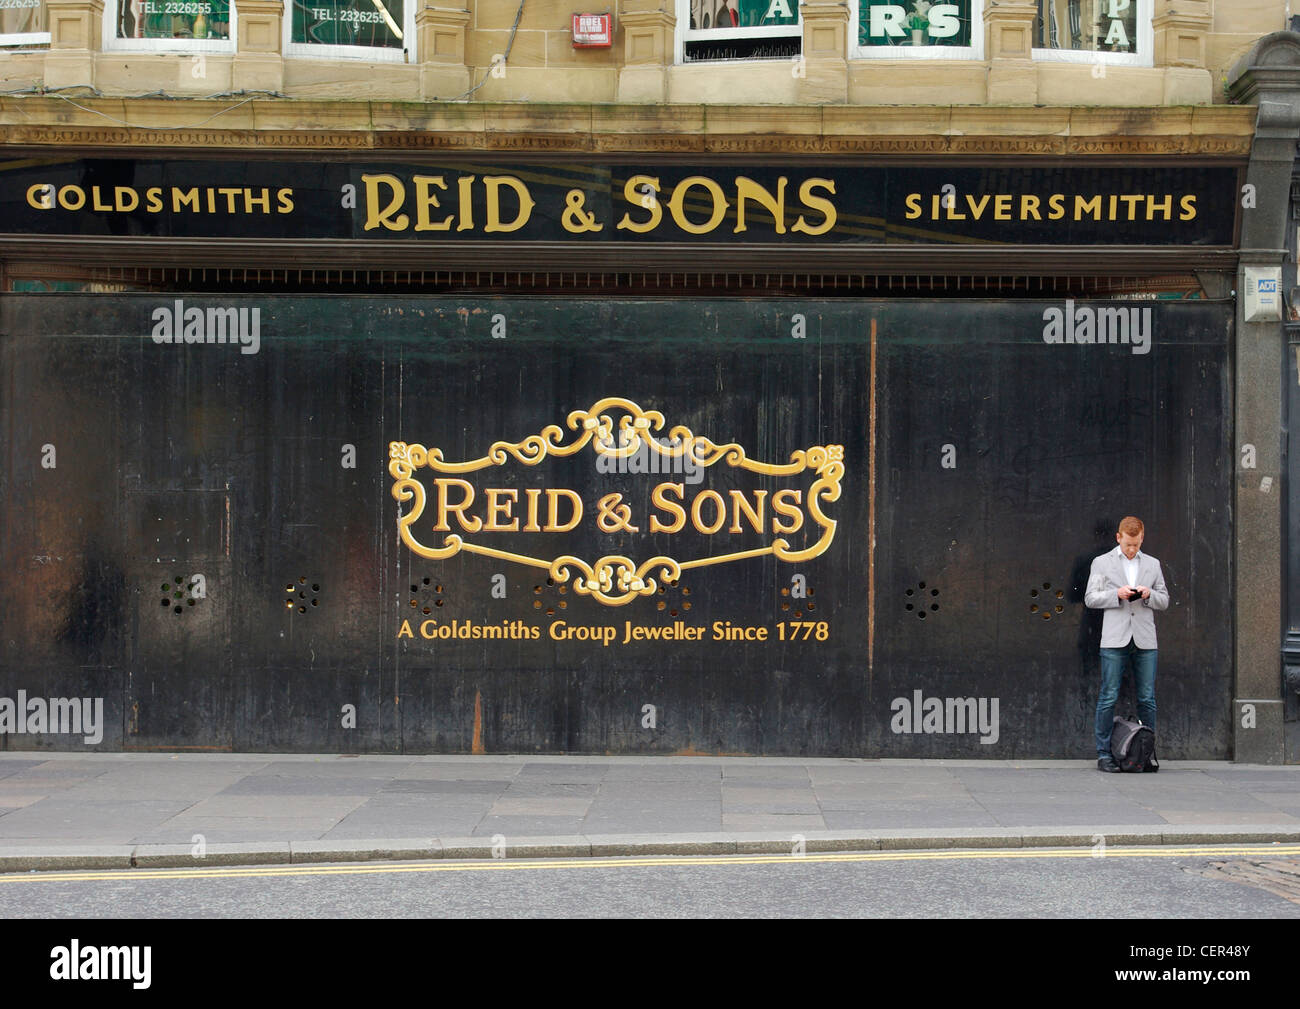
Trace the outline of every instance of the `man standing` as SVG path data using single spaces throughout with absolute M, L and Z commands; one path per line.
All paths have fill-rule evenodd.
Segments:
M 1093 559 L 1085 596 L 1086 606 L 1105 610 L 1100 651 L 1101 685 L 1095 716 L 1095 735 L 1099 771 L 1119 772 L 1110 750 L 1113 720 L 1124 668 L 1131 662 L 1136 690 L 1138 719 L 1155 731 L 1156 709 L 1154 686 L 1157 662 L 1157 644 L 1154 611 L 1168 609 L 1169 600 L 1159 560 L 1141 552 L 1145 526 L 1137 517 L 1129 516 L 1121 520 L 1116 536 L 1118 547 Z

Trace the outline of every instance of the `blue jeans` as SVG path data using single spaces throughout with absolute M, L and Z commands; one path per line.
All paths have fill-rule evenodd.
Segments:
M 1132 641 L 1122 648 L 1100 648 L 1101 687 L 1096 710 L 1095 737 L 1098 756 L 1110 756 L 1114 713 L 1120 689 L 1124 668 L 1131 658 L 1137 701 L 1137 716 L 1140 721 L 1155 731 L 1156 723 L 1156 706 L 1154 688 L 1157 663 L 1157 649 L 1140 649 Z

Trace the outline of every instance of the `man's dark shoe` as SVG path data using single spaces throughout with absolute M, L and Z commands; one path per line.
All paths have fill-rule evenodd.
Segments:
M 1119 773 L 1121 769 L 1111 756 L 1103 756 L 1098 759 L 1097 764 L 1098 770 L 1109 773 Z

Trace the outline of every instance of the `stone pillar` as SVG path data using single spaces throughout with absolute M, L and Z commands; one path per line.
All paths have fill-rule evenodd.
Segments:
M 848 74 L 847 45 L 850 11 L 847 3 L 822 0 L 804 1 L 799 4 L 803 28 L 801 72 L 799 78 L 798 95 L 800 104 L 848 104 Z
M 103 15 L 103 0 L 47 0 L 47 18 L 51 37 L 50 48 L 45 57 L 44 72 L 44 85 L 49 88 L 56 88 L 95 84 L 95 56 L 101 48 Z
M 471 87 L 470 72 L 465 60 L 466 30 L 472 15 L 468 9 L 421 6 L 416 11 L 417 54 L 421 68 L 421 94 L 425 100 L 450 99 L 464 94 Z
M 1031 58 L 1038 4 L 1032 0 L 988 0 L 984 12 L 986 31 L 986 57 L 989 62 L 987 105 L 1032 105 L 1037 103 L 1038 93 L 1037 67 Z
M 1206 54 L 1206 40 L 1212 24 L 1211 0 L 1156 0 L 1153 21 L 1154 45 L 1154 66 L 1165 68 L 1165 104 L 1208 104 L 1214 100 L 1214 81 L 1207 67 Z
M 283 89 L 284 73 L 282 49 L 282 22 L 284 7 L 282 0 L 234 0 L 237 17 L 236 51 L 232 67 L 232 89 L 279 92 Z
M 1154 66 L 1206 69 L 1206 37 L 1211 28 L 1212 16 L 1210 0 L 1155 0 L 1155 11 L 1153 19 L 1154 45 Z
M 662 103 L 668 100 L 668 73 L 675 60 L 675 44 L 674 33 L 676 21 L 670 0 L 624 0 L 615 30 L 621 27 L 623 35 L 623 64 L 618 74 L 617 100 L 621 102 Z
M 1285 636 L 1282 623 L 1283 551 L 1300 551 L 1300 544 L 1282 539 L 1283 512 L 1300 507 L 1300 488 L 1290 485 L 1285 502 L 1281 494 L 1284 459 L 1282 420 L 1286 413 L 1283 382 L 1286 336 L 1282 322 L 1246 322 L 1239 294 L 1236 319 L 1234 470 L 1234 583 L 1229 597 L 1233 606 L 1235 650 L 1232 720 L 1235 761 L 1280 764 L 1286 757 L 1282 663 L 1300 667 L 1299 584 L 1285 586 L 1290 609 Z M 1292 176 L 1300 130 L 1300 33 L 1278 32 L 1262 38 L 1230 73 L 1230 97 L 1236 103 L 1255 103 L 1260 109 L 1246 180 L 1254 189 L 1253 208 L 1242 208 L 1241 251 L 1236 290 L 1243 292 L 1246 266 L 1280 266 L 1284 263 Z M 1255 467 L 1243 469 L 1242 445 L 1255 445 Z

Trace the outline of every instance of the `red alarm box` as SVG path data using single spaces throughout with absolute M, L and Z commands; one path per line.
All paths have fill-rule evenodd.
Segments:
M 572 21 L 573 48 L 612 47 L 612 16 L 608 14 L 573 14 Z

